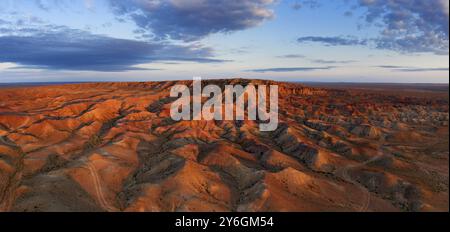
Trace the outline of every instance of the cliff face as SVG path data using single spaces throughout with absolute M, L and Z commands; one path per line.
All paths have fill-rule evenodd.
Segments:
M 174 99 L 169 98 L 170 87 L 180 83 L 192 87 L 192 81 L 129 83 L 95 83 L 26 88 L 0 89 L 0 211 L 433 211 L 448 210 L 448 98 L 425 98 L 356 91 L 313 88 L 298 84 L 269 81 L 236 79 L 204 81 L 203 85 L 216 84 L 222 87 L 229 84 L 279 85 L 280 125 L 274 132 L 259 132 L 257 121 L 173 121 L 170 117 L 170 106 Z

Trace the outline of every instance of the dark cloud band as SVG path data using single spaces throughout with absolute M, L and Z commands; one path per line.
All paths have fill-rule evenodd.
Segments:
M 175 0 L 163 0 L 159 1 L 149 0 L 109 0 L 117 16 L 130 18 L 141 28 L 140 32 L 150 34 L 149 37 L 153 37 L 157 39 L 171 39 L 187 41 L 191 41 L 200 39 L 212 33 L 223 32 L 229 32 L 241 30 L 256 26 L 264 21 L 273 17 L 273 13 L 269 8 L 274 0 L 202 0 L 191 1 Z
M 183 61 L 205 63 L 216 63 L 225 61 L 212 58 L 211 49 L 197 46 L 186 46 L 174 45 L 162 42 L 158 43 L 154 43 L 132 40 L 112 38 L 107 36 L 95 35 L 82 31 L 58 27 L 55 31 L 49 31 L 36 33 L 23 36 L 12 35 L 0 36 L 0 62 L 12 62 L 28 68 L 38 68 L 49 69 L 97 71 L 112 71 L 143 70 L 135 65 L 150 63 L 156 61 Z

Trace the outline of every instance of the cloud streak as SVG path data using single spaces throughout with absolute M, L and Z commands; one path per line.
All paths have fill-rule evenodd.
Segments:
M 351 60 L 330 60 L 318 59 L 315 59 L 311 60 L 311 62 L 321 64 L 348 64 L 356 62 L 357 61 Z
M 316 59 L 311 59 L 303 55 L 295 54 L 286 54 L 288 55 L 277 56 L 277 58 L 286 59 L 302 59 L 307 60 L 313 63 L 320 64 L 348 64 L 356 62 L 355 60 L 334 60 Z
M 338 36 L 332 37 L 311 36 L 306 36 L 308 37 L 301 37 L 297 39 L 297 42 L 302 43 L 319 43 L 323 44 L 327 46 L 348 46 L 363 45 L 367 45 L 367 41 L 358 39 L 355 37 L 349 37 L 351 36 L 345 37 Z
M 279 72 L 277 73 L 286 72 L 303 72 L 310 71 L 325 70 L 329 70 L 335 68 L 337 68 L 333 66 L 330 66 L 326 67 L 298 67 L 280 68 L 275 68 L 259 69 L 245 70 L 248 72 L 267 73 L 265 72 Z
M 422 68 L 414 67 L 400 66 L 386 65 L 382 65 L 380 66 L 376 66 L 376 67 L 385 69 L 389 69 L 394 71 L 403 72 L 430 72 L 449 71 L 449 68 L 439 67 L 441 68 Z
M 298 54 L 289 54 L 285 55 L 277 56 L 277 58 L 281 58 L 292 59 L 302 58 L 306 58 L 306 56 Z

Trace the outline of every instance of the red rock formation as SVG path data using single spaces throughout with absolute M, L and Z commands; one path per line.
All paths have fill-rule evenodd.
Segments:
M 257 122 L 247 121 L 173 121 L 169 115 L 170 104 L 174 100 L 169 98 L 170 87 L 176 84 L 192 85 L 192 81 L 129 83 L 97 83 L 21 88 L 0 88 L 0 211 L 448 211 L 448 95 L 426 98 L 415 94 L 406 96 L 378 92 L 313 88 L 298 84 L 256 80 L 233 79 L 204 81 L 203 85 L 252 84 L 279 85 L 280 125 L 275 132 L 259 132 Z

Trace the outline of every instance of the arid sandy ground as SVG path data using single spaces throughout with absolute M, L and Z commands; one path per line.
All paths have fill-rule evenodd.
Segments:
M 449 174 L 448 93 L 437 92 L 430 95 L 411 91 L 400 95 L 390 91 L 314 88 L 306 87 L 298 84 L 252 81 L 252 83 L 280 84 L 280 126 L 275 132 L 259 132 L 258 122 L 250 121 L 172 121 L 169 114 L 170 105 L 175 99 L 169 97 L 169 90 L 176 82 L 73 84 L 56 86 L 0 88 L 0 211 L 362 211 L 449 211 L 448 178 Z M 213 81 L 217 84 L 247 84 L 247 80 Z

